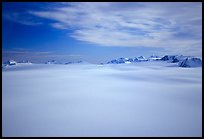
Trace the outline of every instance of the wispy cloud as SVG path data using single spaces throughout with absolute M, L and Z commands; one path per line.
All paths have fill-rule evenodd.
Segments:
M 108 47 L 156 47 L 165 49 L 166 51 L 186 53 L 190 50 L 194 50 L 196 55 L 201 55 L 202 45 L 202 3 L 187 3 L 183 2 L 179 3 L 143 3 L 139 2 L 123 3 L 113 3 L 109 2 L 97 3 L 92 3 L 78 2 L 76 3 L 63 3 L 57 4 L 50 9 L 39 11 L 28 11 L 27 14 L 49 20 L 51 21 L 50 26 L 57 29 L 61 29 L 71 31 L 70 37 L 71 37 L 77 40 Z
M 20 13 L 14 12 L 16 13 L 11 13 L 7 14 L 9 13 L 3 15 L 3 17 L 11 21 L 25 25 L 30 25 L 34 26 L 43 24 L 42 22 L 36 21 L 35 22 L 35 17 L 34 19 L 31 15 L 30 17 L 27 13 Z
M 11 54 L 15 55 L 18 54 L 22 54 L 31 55 L 29 54 L 34 55 L 44 55 L 51 54 L 54 52 L 40 51 L 32 51 L 25 49 L 17 49 L 13 50 L 3 50 L 2 53 L 3 55 L 7 54 L 5 55 L 9 54 L 13 55 Z
M 59 54 L 49 51 L 34 51 L 25 49 L 22 49 L 18 50 L 3 50 L 2 53 L 2 61 L 6 61 L 12 59 L 14 59 L 18 61 L 24 60 L 28 60 L 36 62 L 44 62 L 48 60 L 53 60 L 53 59 L 62 61 L 62 62 L 67 60 L 67 61 L 71 60 L 75 60 L 79 59 L 82 55 L 76 54 Z

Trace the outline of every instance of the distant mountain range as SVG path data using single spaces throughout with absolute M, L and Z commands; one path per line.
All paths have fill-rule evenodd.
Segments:
M 197 67 L 202 66 L 202 60 L 199 58 L 190 56 L 176 55 L 166 55 L 162 57 L 156 56 L 151 56 L 148 58 L 144 58 L 146 57 L 142 56 L 131 58 L 122 58 L 122 57 L 117 59 L 113 59 L 113 60 L 107 62 L 106 64 L 127 64 L 139 62 L 156 61 L 165 61 L 171 63 L 178 63 L 178 66 L 181 67 Z M 64 65 L 71 64 L 88 64 L 88 62 L 84 61 L 66 62 L 63 63 L 55 61 L 56 60 L 53 60 L 45 62 L 45 64 L 66 64 Z M 19 63 L 23 63 L 30 64 L 32 63 L 29 61 L 23 61 L 17 62 L 13 60 L 10 60 L 2 64 L 2 68 L 7 66 L 11 66 L 16 65 Z M 101 64 L 103 64 L 102 62 Z
M 199 58 L 194 57 L 190 56 L 176 55 L 166 55 L 162 57 L 156 56 L 151 56 L 148 58 L 143 57 L 145 56 L 141 56 L 133 58 L 122 58 L 114 59 L 110 61 L 107 62 L 107 64 L 117 64 L 132 63 L 139 62 L 156 61 L 166 61 L 170 63 L 178 63 L 178 66 L 181 67 L 197 67 L 202 66 L 202 60 Z
M 45 62 L 45 64 L 66 64 L 64 65 L 71 64 L 79 64 L 79 63 L 83 64 L 87 64 L 89 62 L 83 61 L 74 61 L 70 62 L 72 61 L 61 63 L 63 62 L 58 62 L 54 60 L 49 61 Z

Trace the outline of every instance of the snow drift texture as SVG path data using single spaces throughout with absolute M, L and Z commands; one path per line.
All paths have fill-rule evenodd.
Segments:
M 2 93 L 2 135 L 5 136 L 198 136 L 202 137 L 202 67 L 190 68 L 181 68 L 174 65 L 177 63 L 170 63 L 159 61 L 143 62 L 125 64 L 92 65 L 90 64 L 70 64 L 66 65 L 54 64 L 20 64 L 13 66 L 6 67 L 2 73 L 2 82 L 3 88 Z

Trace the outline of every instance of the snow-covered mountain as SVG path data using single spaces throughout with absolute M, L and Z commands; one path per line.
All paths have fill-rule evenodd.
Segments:
M 120 58 L 112 60 L 108 62 L 106 63 L 108 64 L 116 64 L 129 63 L 133 62 L 133 59 L 131 58 Z
M 191 56 L 175 55 L 166 55 L 160 59 L 163 61 L 166 61 L 170 63 L 178 63 L 178 66 L 181 67 L 198 67 L 202 66 L 202 60 L 199 58 Z
M 178 66 L 181 67 L 198 67 L 202 66 L 202 62 L 200 58 L 193 58 L 195 57 L 191 58 L 187 57 L 189 58 L 186 58 L 178 63 Z
M 77 61 L 67 62 L 64 63 L 65 65 L 70 64 L 89 64 L 89 62 L 83 61 L 79 60 L 81 61 Z
M 147 59 L 143 56 L 138 57 L 136 58 L 137 57 L 133 58 L 122 58 L 114 59 L 106 63 L 109 64 L 121 64 L 126 63 L 126 64 L 135 62 L 148 61 L 148 59 Z
M 150 61 L 162 59 L 160 57 L 156 56 L 152 56 L 149 58 L 148 59 L 143 56 L 138 56 L 140 57 L 128 58 L 122 58 L 114 59 L 110 61 L 107 62 L 107 64 L 117 64 L 130 63 L 139 62 Z
M 56 64 L 58 63 L 54 60 L 49 61 L 45 62 L 45 64 Z
M 6 62 L 3 64 L 10 65 L 17 65 L 17 62 L 13 60 L 10 60 Z
M 17 62 L 13 60 L 9 60 L 7 61 L 2 64 L 2 68 L 4 68 L 10 66 L 8 67 L 16 65 L 20 66 L 25 65 L 32 64 L 30 61 L 26 60 L 24 60 Z
M 176 55 L 166 55 L 162 57 L 156 56 L 151 56 L 147 59 L 143 56 L 136 57 L 132 58 L 122 58 L 114 59 L 106 63 L 109 64 L 118 64 L 133 63 L 147 61 L 167 61 L 169 63 L 178 63 L 178 66 L 181 67 L 195 67 L 202 66 L 202 60 L 199 58 L 194 57 L 190 56 Z
M 30 61 L 26 60 L 22 60 L 22 61 L 17 62 L 20 63 L 32 64 Z
M 171 63 L 175 63 L 180 61 L 179 60 L 177 57 L 179 56 L 175 55 L 166 55 L 160 59 L 163 61 L 167 61 Z
M 150 61 L 148 62 L 154 61 L 158 61 L 162 62 L 163 61 L 169 63 L 178 63 L 177 65 L 180 67 L 195 67 L 202 66 L 202 60 L 199 58 L 194 57 L 190 56 L 176 55 L 166 55 L 162 57 L 157 56 L 153 55 L 148 58 L 146 58 L 143 56 L 136 57 L 132 58 L 123 58 L 123 57 L 109 61 L 105 64 L 125 64 L 141 62 Z M 88 62 L 80 60 L 82 61 L 59 62 L 55 61 L 57 60 L 53 60 L 45 62 L 45 64 L 66 64 L 64 65 L 71 64 L 91 64 Z M 17 62 L 13 60 L 8 60 L 10 61 L 5 62 L 2 64 L 2 68 L 9 66 L 17 65 L 32 64 L 30 61 L 25 61 L 25 60 L 18 62 Z
M 192 56 L 188 56 L 178 55 L 166 55 L 162 57 L 161 60 L 163 61 L 167 61 L 171 63 L 176 63 L 182 61 L 187 58 L 192 58 Z
M 143 61 L 147 61 L 149 60 L 144 57 L 145 56 L 140 56 L 136 59 L 140 62 Z
M 154 61 L 161 60 L 161 57 L 153 55 L 154 56 L 151 56 L 147 59 L 150 61 Z
M 8 60 L 10 61 L 7 61 L 2 64 L 2 68 L 9 66 L 17 65 L 17 62 L 13 60 Z

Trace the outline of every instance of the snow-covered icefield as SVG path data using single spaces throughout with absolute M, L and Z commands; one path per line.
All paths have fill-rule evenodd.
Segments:
M 3 88 L 2 101 L 2 135 L 5 136 L 198 136 L 202 137 L 202 67 L 192 68 L 186 68 L 176 67 L 173 63 L 157 62 L 143 62 L 132 64 L 106 65 L 102 66 L 85 64 L 59 65 L 55 64 L 51 65 L 39 64 L 21 65 L 6 67 L 2 72 L 2 82 Z

